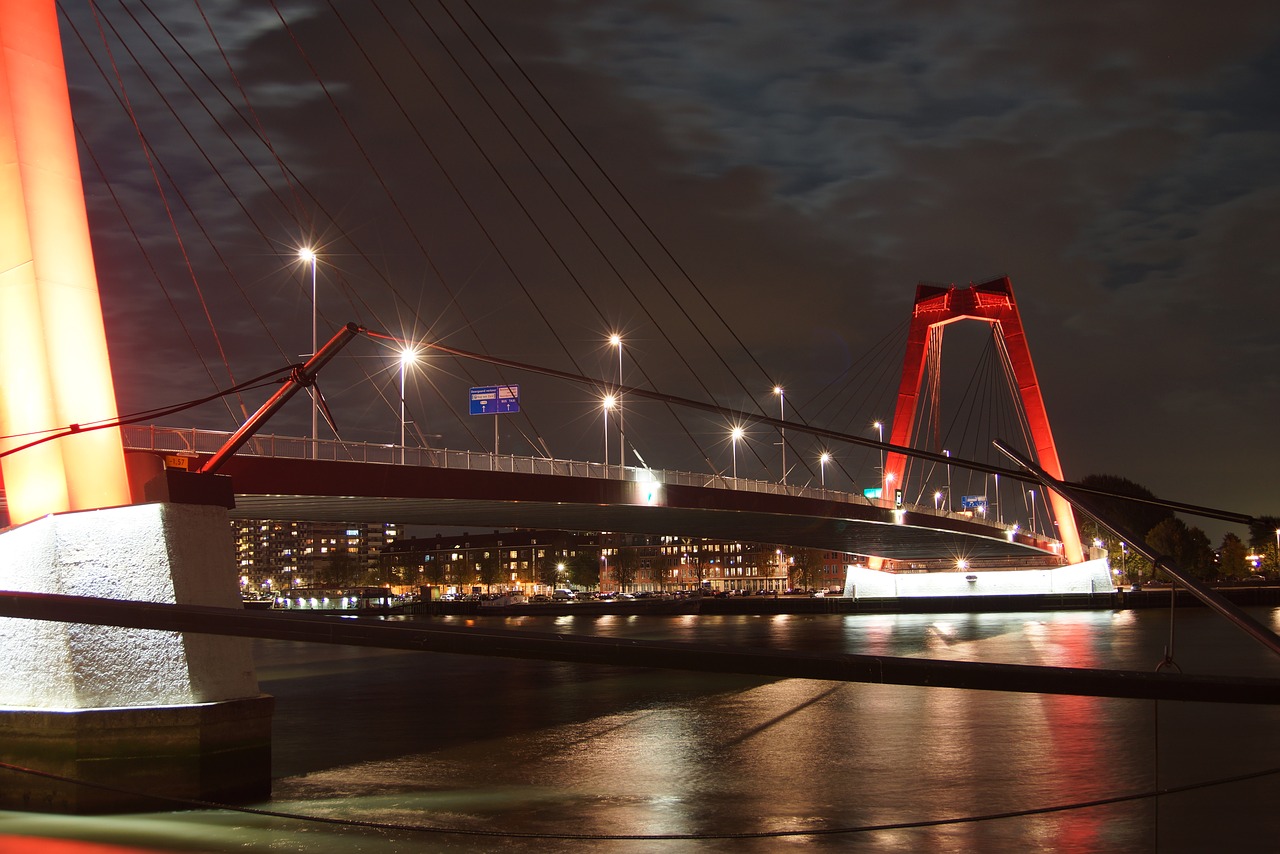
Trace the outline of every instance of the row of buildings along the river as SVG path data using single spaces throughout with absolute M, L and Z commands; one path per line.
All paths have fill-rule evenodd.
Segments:
M 852 556 L 840 553 L 748 543 L 708 541 L 679 537 L 524 530 L 409 537 L 395 524 L 301 522 L 256 520 L 233 522 L 241 586 L 247 596 L 266 595 L 293 588 L 361 586 L 389 586 L 395 593 L 438 595 L 449 593 L 518 591 L 530 596 L 565 587 L 636 592 L 704 589 L 744 591 L 840 588 Z

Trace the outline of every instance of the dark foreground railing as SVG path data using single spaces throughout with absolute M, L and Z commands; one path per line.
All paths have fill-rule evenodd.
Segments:
M 1153 567 L 1164 572 L 1196 598 L 1230 622 L 1243 632 L 1276 654 L 1280 654 L 1280 636 L 1218 593 L 1183 571 L 1172 558 L 1153 549 L 1138 534 L 1110 518 L 1098 508 L 1096 500 L 1053 477 L 1025 456 L 1000 440 L 996 440 L 993 445 L 1037 478 L 1042 485 L 1060 494 L 1077 509 L 1086 512 L 1112 531 L 1137 552 L 1152 561 Z M 1172 636 L 1173 624 L 1171 620 L 1171 639 L 1166 651 L 1165 663 L 1172 664 Z
M 30 593 L 0 592 L 0 616 L 98 625 L 487 656 L 821 680 L 1123 698 L 1280 705 L 1280 680 L 1186 675 L 1164 672 L 1117 671 L 844 654 L 752 649 L 728 646 L 565 635 L 471 627 L 422 627 L 330 617 L 310 617 L 297 614 Z

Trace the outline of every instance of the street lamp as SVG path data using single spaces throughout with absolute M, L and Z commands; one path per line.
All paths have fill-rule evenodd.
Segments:
M 418 355 L 417 349 L 412 346 L 405 346 L 401 351 L 399 360 L 400 366 L 400 461 L 403 466 L 405 460 L 406 434 L 406 374 L 408 365 L 416 363 Z
M 825 451 L 821 453 L 819 461 L 820 463 L 820 475 L 822 488 L 825 489 L 825 468 L 831 459 L 831 454 Z
M 947 513 L 951 512 L 952 505 L 951 488 L 951 467 L 949 462 L 950 454 L 949 450 L 944 449 L 943 453 L 947 457 L 948 461 L 946 468 L 947 474 L 947 485 L 946 489 L 947 497 Z
M 994 474 L 994 500 L 997 517 L 997 524 L 1002 526 L 1003 525 L 999 491 L 999 478 L 998 474 Z
M 738 441 L 744 436 L 744 429 L 740 426 L 734 426 L 731 433 L 733 456 L 733 476 L 735 480 L 737 479 L 736 450 Z
M 941 496 L 942 496 L 942 490 L 937 490 L 934 495 L 935 503 L 935 512 L 939 512 Z
M 884 492 L 889 493 L 886 495 L 882 495 L 882 499 L 888 501 L 892 502 L 892 506 L 896 506 L 892 490 L 892 486 L 895 478 L 893 472 L 884 473 Z
M 1035 489 L 1029 489 L 1028 491 L 1030 498 L 1030 528 L 1034 534 L 1037 530 L 1036 528 L 1035 509 Z
M 884 476 L 884 471 L 885 459 L 883 445 L 883 423 L 878 420 L 874 422 L 873 426 L 877 431 L 878 437 L 878 441 L 881 445 L 880 454 L 880 469 L 882 473 L 882 479 Z
M 620 436 L 619 444 L 620 448 L 619 459 L 620 465 L 625 466 L 625 433 L 620 390 L 615 399 L 618 412 L 618 420 Z M 618 385 L 620 389 L 623 384 L 623 343 L 620 335 L 614 332 L 609 339 L 609 343 L 618 348 Z
M 608 394 L 603 398 L 602 403 L 604 426 L 604 465 L 607 467 L 609 463 L 608 444 L 608 412 L 616 406 L 616 399 L 613 394 Z
M 309 247 L 302 247 L 298 253 L 299 259 L 310 265 L 312 293 L 312 308 L 311 351 L 309 355 L 313 356 L 318 352 L 317 337 L 317 265 L 318 259 L 314 250 Z M 310 392 L 312 400 L 311 434 L 312 442 L 312 459 L 316 459 L 318 455 L 318 420 L 319 408 L 318 395 L 315 389 L 311 387 Z
M 782 454 L 781 458 L 782 472 L 781 482 L 785 487 L 787 474 L 786 459 L 785 427 L 780 427 L 781 447 Z M 785 422 L 785 394 L 784 389 L 780 386 L 774 386 L 773 393 L 779 397 L 780 411 L 780 421 Z

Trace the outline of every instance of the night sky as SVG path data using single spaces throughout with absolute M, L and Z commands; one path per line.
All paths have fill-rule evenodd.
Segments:
M 1126 477 L 1168 498 L 1253 514 L 1280 514 L 1280 454 L 1273 431 L 1280 414 L 1280 8 L 1273 3 L 1110 2 L 1105 4 L 885 2 L 388 2 L 139 2 L 63 0 L 61 21 L 121 412 L 194 399 L 296 360 L 310 350 L 310 278 L 295 256 L 299 244 L 316 245 L 321 340 L 344 322 L 614 381 L 618 358 L 606 335 L 623 332 L 625 383 L 776 416 L 775 382 L 786 387 L 787 418 L 873 438 L 872 421 L 890 419 L 913 292 L 918 281 L 967 285 L 1007 274 L 1015 289 L 1068 479 L 1101 472 Z M 492 419 L 467 419 L 466 388 L 496 382 L 520 382 L 527 415 L 503 421 L 503 452 L 600 459 L 602 424 L 591 389 L 431 355 L 409 380 L 408 407 L 431 444 L 478 450 L 492 445 Z M 321 382 L 345 439 L 391 443 L 399 433 L 396 355 L 376 342 L 358 341 Z M 650 406 L 626 410 L 628 437 L 653 467 L 727 471 L 731 452 L 723 425 Z M 946 355 L 942 445 L 995 462 L 961 403 L 981 362 L 984 331 L 956 332 Z M 738 453 L 742 476 L 778 477 L 777 433 L 757 426 Z M 876 455 L 843 447 L 830 483 L 860 489 L 875 482 Z M 167 423 L 233 430 L 242 411 L 236 401 L 170 417 Z M 816 444 L 792 434 L 792 482 L 817 482 Z M 271 429 L 304 436 L 310 411 L 299 399 Z M 1218 540 L 1225 526 L 1192 518 Z M 121 85 L 152 158 L 122 104 Z M 251 411 L 267 391 L 243 398 Z

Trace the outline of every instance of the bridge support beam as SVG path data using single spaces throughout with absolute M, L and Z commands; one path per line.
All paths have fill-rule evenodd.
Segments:
M 109 787 L 86 787 L 12 771 L 0 771 L 0 808 L 82 813 L 156 808 L 155 801 L 114 792 L 115 787 L 207 800 L 254 800 L 269 797 L 271 698 L 260 694 L 247 641 L 199 634 L 42 622 L 0 618 L 0 761 Z M 0 534 L 0 573 L 8 590 L 239 608 L 231 531 L 226 508 L 198 505 L 148 504 L 49 516 Z

